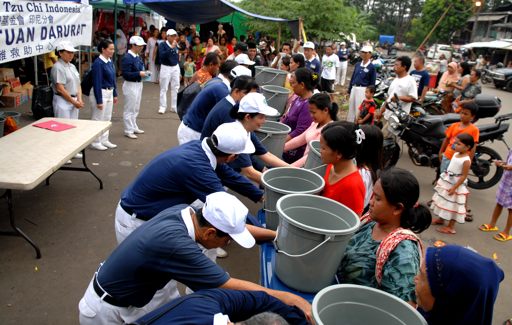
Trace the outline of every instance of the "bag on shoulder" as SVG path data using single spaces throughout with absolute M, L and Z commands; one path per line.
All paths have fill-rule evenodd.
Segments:
M 177 99 L 177 112 L 180 119 L 181 120 L 190 106 L 201 90 L 212 84 L 218 83 L 223 81 L 217 78 L 213 78 L 208 81 L 201 86 L 197 81 L 189 85 L 182 90 L 178 92 Z
M 91 69 L 85 73 L 82 80 L 81 85 L 82 94 L 88 97 L 93 86 L 92 69 Z

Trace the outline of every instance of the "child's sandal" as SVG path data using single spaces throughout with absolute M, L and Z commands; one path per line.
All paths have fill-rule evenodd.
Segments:
M 482 224 L 478 229 L 485 232 L 490 232 L 499 231 L 499 228 L 497 227 L 496 226 L 492 227 L 488 224 Z
M 503 233 L 499 233 L 492 237 L 496 240 L 501 242 L 505 242 L 511 240 L 512 240 L 512 235 L 507 235 Z

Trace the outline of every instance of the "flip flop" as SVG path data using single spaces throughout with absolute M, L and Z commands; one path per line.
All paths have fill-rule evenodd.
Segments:
M 433 221 L 432 219 L 431 225 L 444 225 L 444 220 L 442 219 L 434 219 Z
M 456 234 L 456 231 L 453 229 L 451 229 L 447 227 L 443 227 L 441 228 L 437 228 L 436 231 L 440 232 L 440 233 L 452 235 Z
M 478 229 L 481 231 L 486 232 L 490 232 L 499 231 L 499 228 L 495 226 L 493 227 L 492 227 L 488 224 L 482 224 Z
M 473 216 L 471 214 L 467 214 L 465 217 L 465 221 L 468 222 L 472 222 L 473 220 Z
M 501 242 L 505 242 L 511 240 L 512 240 L 512 235 L 508 235 L 501 233 L 499 233 L 492 237 L 496 240 Z

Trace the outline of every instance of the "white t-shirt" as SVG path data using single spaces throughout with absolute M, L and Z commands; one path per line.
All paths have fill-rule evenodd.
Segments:
M 339 64 L 339 60 L 338 56 L 334 53 L 329 56 L 325 55 L 323 55 L 322 60 L 322 70 L 321 77 L 328 80 L 335 80 L 336 78 L 336 68 Z
M 364 207 L 366 207 L 369 203 L 373 194 L 373 181 L 371 173 L 369 169 L 362 167 L 364 168 L 359 168 L 359 172 L 363 180 L 363 181 L 365 188 L 365 192 Z
M 392 101 L 391 100 L 395 93 L 399 96 L 410 96 L 416 99 L 418 98 L 417 93 L 417 86 L 415 78 L 408 74 L 404 77 L 400 78 L 395 78 L 392 82 L 388 91 L 388 101 Z M 409 113 L 412 105 L 412 103 L 406 103 L 400 100 L 401 107 L 405 112 Z M 392 113 L 387 109 L 384 114 L 386 115 Z M 388 116 L 383 116 L 387 119 L 388 119 Z

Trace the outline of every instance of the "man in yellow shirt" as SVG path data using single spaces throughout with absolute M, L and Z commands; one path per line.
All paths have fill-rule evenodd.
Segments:
M 46 72 L 48 77 L 52 76 L 51 75 L 51 70 L 55 62 L 56 63 L 58 60 L 58 58 L 54 51 L 50 51 L 52 52 L 45 53 L 43 59 L 44 64 L 44 68 Z

